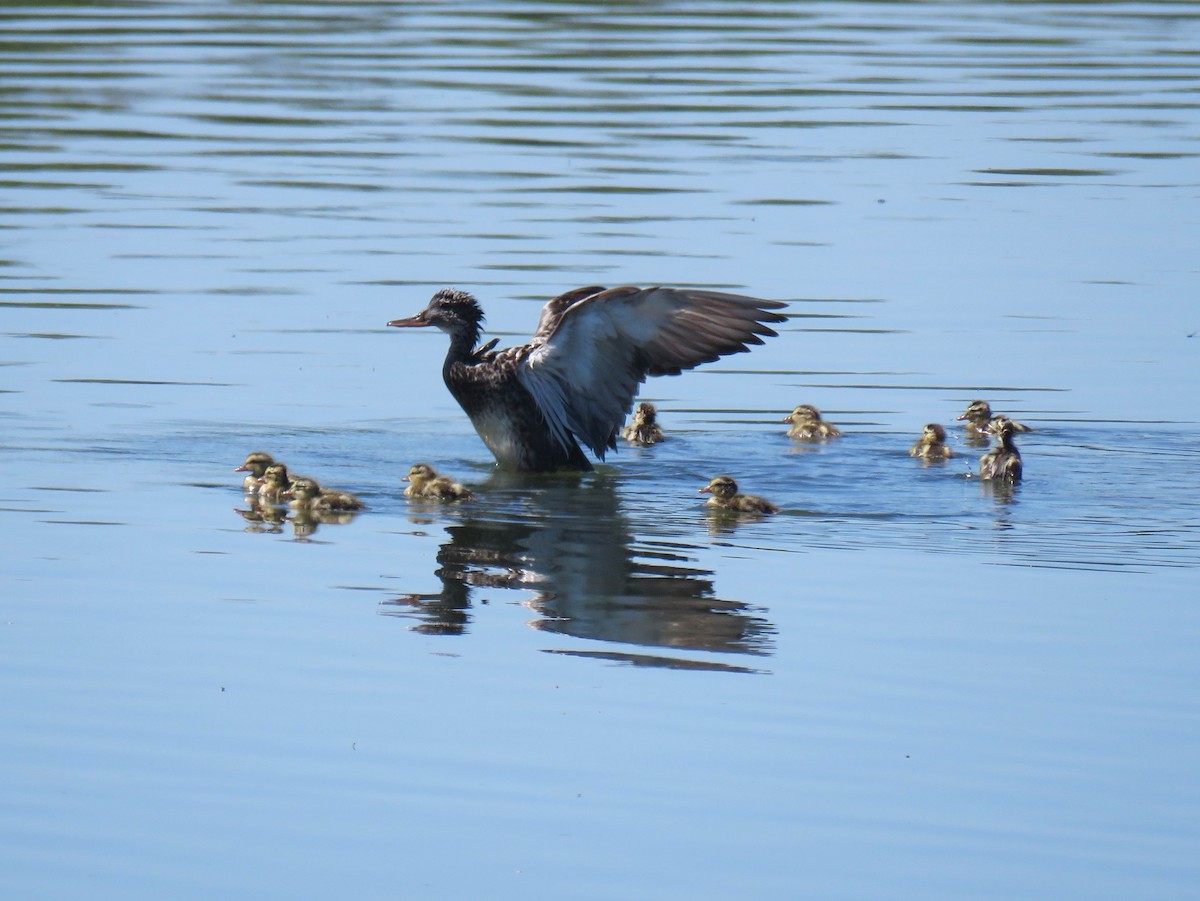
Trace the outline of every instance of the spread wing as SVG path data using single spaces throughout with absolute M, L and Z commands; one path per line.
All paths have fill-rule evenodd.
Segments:
M 675 374 L 732 353 L 743 352 L 777 333 L 765 323 L 779 323 L 786 319 L 775 311 L 785 303 L 711 291 L 657 287 L 650 288 L 620 287 L 585 296 L 561 311 L 556 323 L 543 321 L 537 338 L 518 370 L 519 377 L 536 402 L 557 441 L 567 447 L 571 433 L 601 458 L 611 446 L 641 384 L 650 375 Z

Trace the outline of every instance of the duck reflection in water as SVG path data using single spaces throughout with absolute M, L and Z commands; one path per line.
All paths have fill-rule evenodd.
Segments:
M 418 632 L 459 635 L 468 629 L 473 594 L 483 589 L 515 589 L 534 593 L 524 604 L 537 613 L 533 628 L 579 638 L 661 648 L 756 655 L 770 654 L 773 627 L 746 603 L 715 598 L 712 572 L 688 566 L 687 548 L 666 541 L 634 549 L 635 540 L 622 513 L 613 481 L 566 476 L 553 482 L 500 472 L 490 477 L 485 496 L 506 501 L 505 508 L 483 517 L 478 509 L 462 510 L 436 555 L 442 591 L 432 594 L 407 594 L 385 602 L 384 613 L 419 618 Z M 704 663 L 665 656 L 658 658 L 664 666 L 708 666 Z M 495 599 L 484 594 L 476 603 Z

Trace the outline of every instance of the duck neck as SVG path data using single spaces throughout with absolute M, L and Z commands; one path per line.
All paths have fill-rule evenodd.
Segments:
M 448 333 L 450 338 L 450 346 L 447 354 L 446 367 L 456 362 L 466 362 L 472 357 L 474 349 L 478 342 L 482 327 L 477 323 L 468 323 L 464 322 Z

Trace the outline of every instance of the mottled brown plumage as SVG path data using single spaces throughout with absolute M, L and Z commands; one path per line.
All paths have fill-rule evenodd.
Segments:
M 648 376 L 675 374 L 731 353 L 742 352 L 776 334 L 766 323 L 781 323 L 783 303 L 711 291 L 655 287 L 602 289 L 594 286 L 572 290 L 546 304 L 531 342 L 499 351 L 476 347 L 484 317 L 476 299 L 466 292 L 453 289 L 440 290 L 420 314 L 387 323 L 399 327 L 437 326 L 450 336 L 450 348 L 442 370 L 446 384 L 500 464 L 520 471 L 585 470 L 592 468 L 580 445 L 588 447 L 600 460 L 612 448 L 640 385 Z
M 276 462 L 270 453 L 260 451 L 249 453 L 242 465 L 232 471 L 237 472 L 249 472 L 243 483 L 243 489 L 248 494 L 256 494 L 262 483 L 267 467 Z
M 928 462 L 944 461 L 953 457 L 953 451 L 946 443 L 946 429 L 938 423 L 930 423 L 925 426 L 922 436 L 913 446 L 910 451 L 910 455 Z
M 780 508 L 763 498 L 753 495 L 739 494 L 737 482 L 729 476 L 720 476 L 713 479 L 706 487 L 699 489 L 699 493 L 707 493 L 711 495 L 706 505 L 723 510 L 744 513 L 773 514 L 778 513 Z
M 310 511 L 317 514 L 326 513 L 337 513 L 361 510 L 366 506 L 361 500 L 350 493 L 333 489 L 323 489 L 314 478 L 303 476 L 297 476 L 292 479 L 290 490 L 284 496 L 290 499 L 290 506 L 298 511 Z
M 653 404 L 642 402 L 637 407 L 629 424 L 622 429 L 621 437 L 627 441 L 639 445 L 648 446 L 665 440 L 665 436 L 661 428 L 657 423 L 657 411 Z
M 834 439 L 839 437 L 843 434 L 837 427 L 823 420 L 818 409 L 808 404 L 800 404 L 782 421 L 791 424 L 787 435 L 795 440 L 814 441 L 822 441 Z
M 1015 483 L 1021 480 L 1023 468 L 1021 456 L 1013 441 L 1014 422 L 1003 417 L 994 427 L 993 432 L 998 440 L 997 445 L 980 458 L 979 475 L 984 479 Z
M 404 497 L 444 501 L 469 501 L 475 499 L 475 495 L 460 483 L 454 482 L 451 478 L 439 475 L 433 467 L 425 463 L 418 463 L 411 467 L 408 475 L 402 480 L 410 483 L 404 492 Z

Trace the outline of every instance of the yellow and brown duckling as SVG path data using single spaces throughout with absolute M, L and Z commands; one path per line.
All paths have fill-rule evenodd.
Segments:
M 258 491 L 262 483 L 267 467 L 276 462 L 271 454 L 261 451 L 257 451 L 249 454 L 242 465 L 232 471 L 237 472 L 245 472 L 250 473 L 244 478 L 243 489 L 247 494 L 253 494 Z
M 950 459 L 953 455 L 953 451 L 946 443 L 947 434 L 945 428 L 937 423 L 928 423 L 924 428 L 922 436 L 913 446 L 910 451 L 910 455 L 928 462 L 936 462 Z
M 766 514 L 774 514 L 779 512 L 780 508 L 763 498 L 753 495 L 739 494 L 737 482 L 729 476 L 717 476 L 706 487 L 699 489 L 699 493 L 707 493 L 711 495 L 707 502 L 707 506 L 734 512 Z
M 964 412 L 957 417 L 957 421 L 967 421 L 966 432 L 969 437 L 978 439 L 985 438 L 991 433 L 990 423 L 993 418 L 993 413 L 988 402 L 983 400 L 977 400 L 970 403 Z M 1029 432 L 1033 430 L 1026 425 L 1010 420 L 1013 424 L 1013 432 Z
M 451 478 L 439 475 L 433 467 L 425 463 L 418 463 L 411 467 L 408 475 L 402 480 L 409 483 L 403 494 L 409 498 L 419 498 L 442 501 L 467 501 L 476 499 L 474 494 L 460 483 L 454 482 Z
M 1002 416 L 992 427 L 992 433 L 997 437 L 998 443 L 980 458 L 979 474 L 982 479 L 1016 483 L 1022 479 L 1022 460 L 1019 451 L 1013 442 L 1013 435 L 1016 430 L 1014 422 Z
M 295 476 L 291 482 L 291 488 L 285 495 L 290 501 L 290 506 L 297 511 L 310 511 L 314 513 L 337 513 L 361 510 L 366 506 L 361 500 L 350 493 L 332 489 L 323 489 L 314 478 L 303 476 Z
M 791 414 L 782 420 L 791 424 L 788 433 L 789 438 L 807 441 L 823 441 L 838 438 L 843 434 L 837 427 L 823 420 L 818 409 L 809 404 L 801 404 L 794 408 Z
M 621 437 L 627 441 L 639 445 L 648 446 L 665 440 L 665 435 L 656 420 L 657 412 L 653 404 L 646 402 L 641 402 L 637 407 L 629 424 L 622 429 Z
M 285 494 L 290 487 L 292 480 L 285 464 L 278 462 L 274 462 L 266 467 L 257 492 L 257 499 L 260 504 L 277 504 L 283 502 Z

